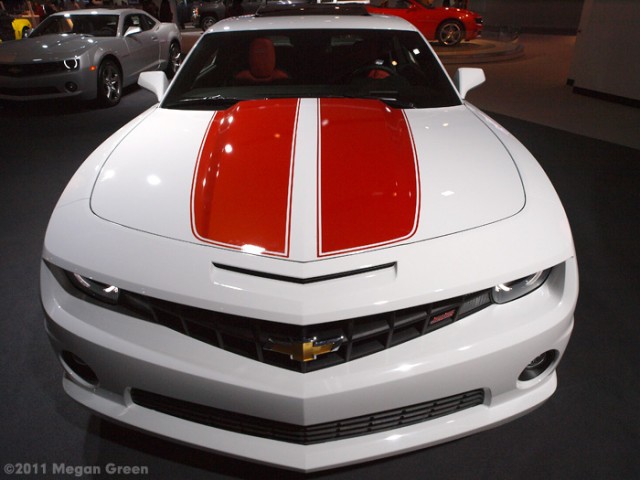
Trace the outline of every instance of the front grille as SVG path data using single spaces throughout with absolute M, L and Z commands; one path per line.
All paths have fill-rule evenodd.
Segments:
M 21 64 L 0 64 L 0 76 L 17 78 L 44 75 L 61 72 L 68 71 L 68 70 L 65 66 L 63 61 L 58 61 L 54 62 L 35 63 Z
M 490 290 L 486 290 L 433 303 L 377 314 L 305 326 L 294 325 L 223 313 L 171 302 L 143 295 L 121 290 L 117 305 L 110 305 L 84 294 L 76 287 L 71 274 L 49 264 L 50 269 L 62 285 L 68 292 L 96 305 L 166 327 L 208 344 L 232 353 L 274 366 L 303 373 L 311 372 L 349 362 L 391 348 L 435 331 L 479 311 L 491 304 Z M 311 345 L 313 339 L 318 344 L 329 341 L 337 347 L 337 351 L 321 352 L 316 359 L 291 359 L 290 352 L 282 353 L 282 348 L 294 350 L 305 342 Z
M 243 434 L 291 443 L 307 445 L 339 440 L 381 432 L 416 424 L 455 413 L 484 403 L 484 390 L 478 389 L 444 398 L 390 410 L 308 426 L 295 425 L 237 413 L 176 399 L 137 389 L 131 389 L 131 397 L 134 403 L 146 408 L 203 425 Z
M 148 321 L 165 326 L 206 343 L 230 352 L 278 367 L 306 373 L 352 361 L 387 349 L 424 335 L 457 321 L 489 305 L 491 301 L 488 290 L 435 303 L 390 312 L 307 326 L 299 326 L 222 313 L 169 302 L 128 292 L 122 292 L 120 306 L 125 308 L 128 314 L 133 314 Z M 289 355 L 265 349 L 269 345 L 294 345 L 311 339 L 324 340 L 342 339 L 340 347 L 337 351 L 324 354 L 311 361 L 293 360 Z

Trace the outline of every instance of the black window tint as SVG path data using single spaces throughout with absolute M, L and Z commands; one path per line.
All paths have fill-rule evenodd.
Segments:
M 98 15 L 76 14 L 66 14 L 63 16 L 51 16 L 46 19 L 32 32 L 31 37 L 36 37 L 41 35 L 56 34 L 73 34 L 88 35 L 106 37 L 116 35 L 118 15 Z
M 155 26 L 156 22 L 150 17 L 146 15 L 142 15 L 141 17 L 142 23 L 142 29 L 145 30 L 149 30 L 153 28 Z
M 405 0 L 383 0 L 378 2 L 378 6 L 382 8 L 399 9 L 408 9 L 411 5 L 410 3 Z
M 143 29 L 141 22 L 140 15 L 135 14 L 133 15 L 128 15 L 125 20 L 124 25 L 124 32 L 126 33 L 127 30 L 131 27 L 139 27 Z
M 223 32 L 207 35 L 200 41 L 188 60 L 182 67 L 162 106 L 174 108 L 209 108 L 214 102 L 229 107 L 221 100 L 267 98 L 321 98 L 326 97 L 375 98 L 400 108 L 422 108 L 460 105 L 460 100 L 437 59 L 418 32 L 386 30 L 301 29 L 299 30 Z M 265 65 L 261 65 L 255 71 L 255 55 L 251 55 L 252 45 L 257 42 L 271 45 L 275 58 L 272 75 L 263 71 Z

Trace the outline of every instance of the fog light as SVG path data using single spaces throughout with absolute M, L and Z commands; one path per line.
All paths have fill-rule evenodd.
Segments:
M 72 82 L 67 82 L 65 85 L 65 89 L 70 92 L 74 92 L 77 91 L 78 87 L 78 86 L 76 83 Z
M 88 387 L 96 387 L 99 382 L 96 374 L 81 358 L 68 351 L 62 351 L 61 358 L 62 364 L 65 370 L 76 382 Z
M 532 380 L 537 377 L 547 370 L 548 367 L 552 364 L 555 359 L 556 355 L 554 351 L 547 351 L 538 356 L 531 360 L 531 361 L 521 373 L 517 380 L 524 381 Z

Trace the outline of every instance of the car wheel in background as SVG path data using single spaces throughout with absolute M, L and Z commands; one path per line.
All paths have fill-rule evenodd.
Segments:
M 212 16 L 208 16 L 203 18 L 201 23 L 203 31 L 205 31 L 212 26 L 217 22 L 217 18 L 216 18 Z
M 182 54 L 180 44 L 176 41 L 171 43 L 169 50 L 169 57 L 167 66 L 165 70 L 166 75 L 170 80 L 175 75 L 180 66 L 182 62 Z
M 111 107 L 118 104 L 122 95 L 122 79 L 119 67 L 113 60 L 106 59 L 102 62 L 98 70 L 98 83 L 97 98 L 99 106 L 104 107 Z
M 462 24 L 455 20 L 445 20 L 438 28 L 436 34 L 436 38 L 441 45 L 446 46 L 453 46 L 459 44 L 462 40 L 464 36 L 464 28 Z

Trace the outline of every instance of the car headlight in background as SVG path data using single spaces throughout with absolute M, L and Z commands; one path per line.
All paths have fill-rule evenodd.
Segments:
M 62 62 L 66 70 L 71 71 L 78 70 L 79 68 L 80 63 L 78 58 L 73 58 L 71 59 L 67 59 L 63 61 Z
M 528 294 L 540 287 L 547 279 L 552 269 L 547 269 L 535 273 L 517 280 L 502 284 L 496 285 L 491 292 L 491 296 L 494 303 L 502 304 L 510 302 Z

